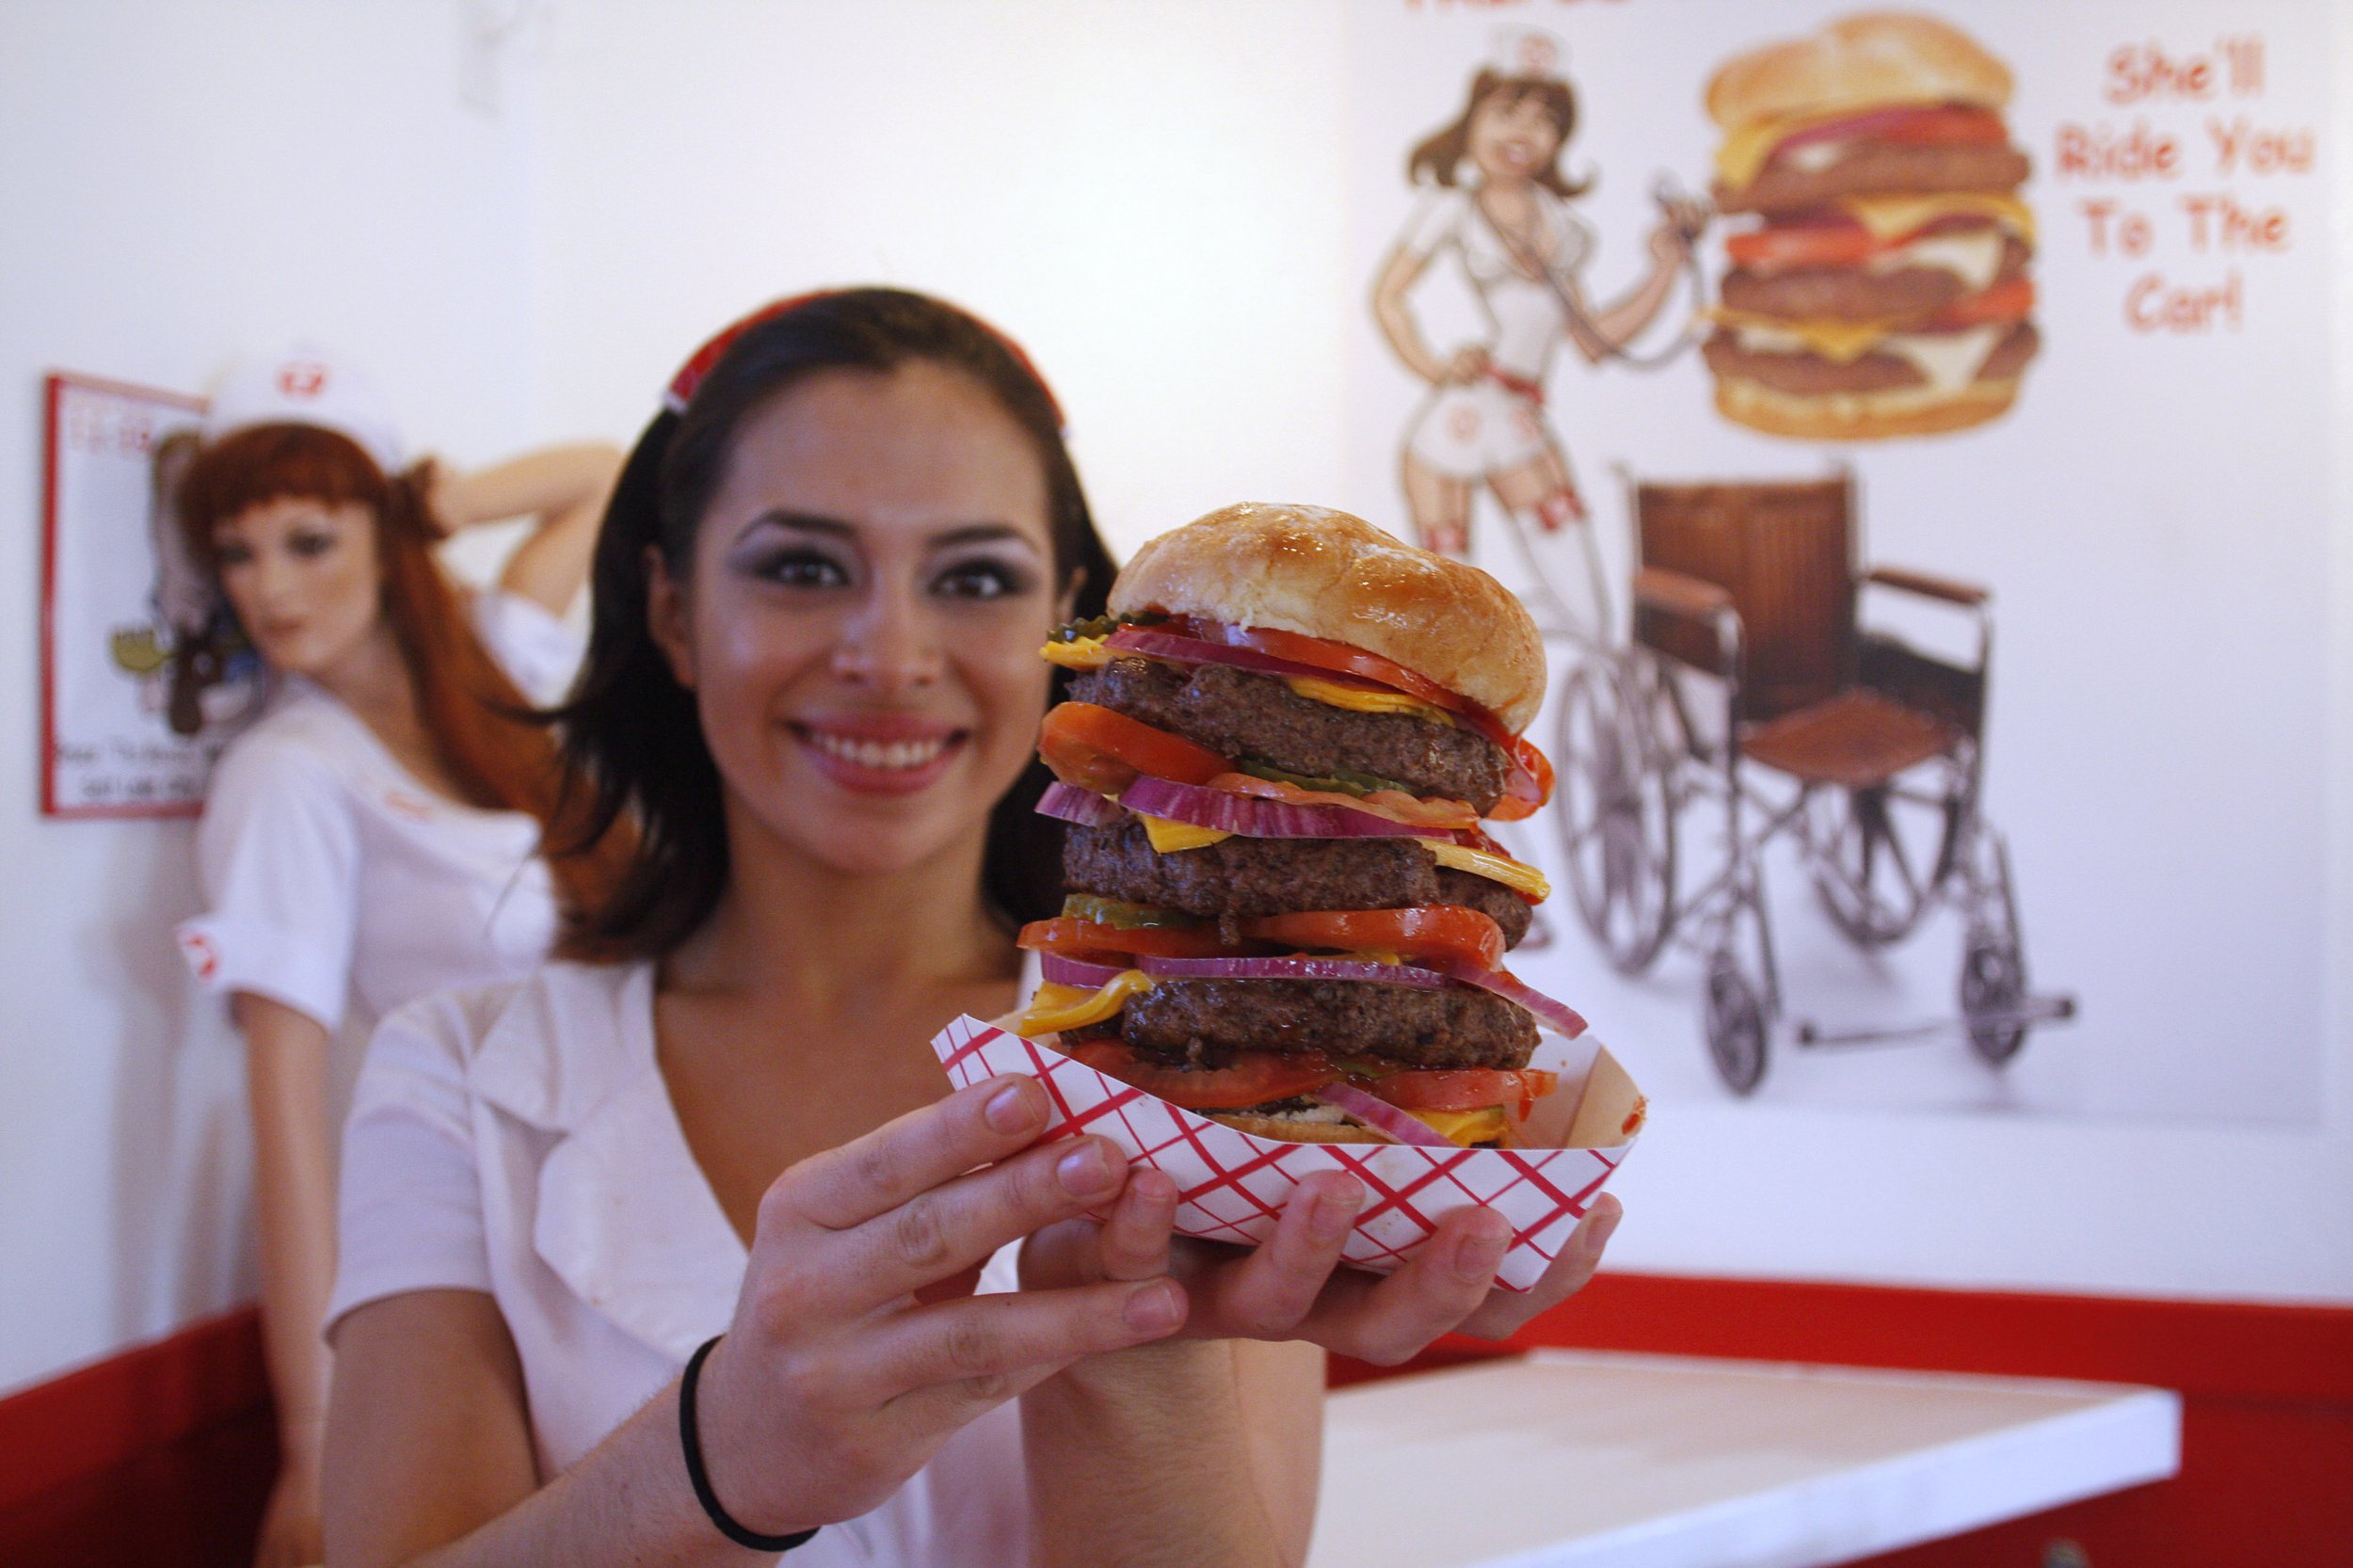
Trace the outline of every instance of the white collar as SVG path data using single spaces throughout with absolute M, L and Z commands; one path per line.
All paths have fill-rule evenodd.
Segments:
M 672 1359 L 682 1362 L 700 1342 L 728 1326 L 746 1261 L 746 1252 L 689 1150 L 654 1057 L 652 965 L 551 965 L 515 997 L 486 1034 L 469 1070 L 469 1085 L 483 1101 L 558 1138 L 540 1163 L 533 1249 L 582 1303 Z

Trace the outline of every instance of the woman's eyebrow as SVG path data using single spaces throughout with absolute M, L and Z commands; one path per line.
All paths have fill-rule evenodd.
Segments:
M 976 543 L 1015 542 L 1035 550 L 1036 542 L 1031 536 L 1004 522 L 977 522 L 958 526 L 933 536 L 929 542 L 933 549 L 952 548 Z

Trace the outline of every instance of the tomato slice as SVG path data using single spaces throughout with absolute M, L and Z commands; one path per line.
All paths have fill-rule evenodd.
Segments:
M 1191 785 L 1201 785 L 1231 768 L 1227 760 L 1183 738 L 1154 728 L 1107 708 L 1082 702 L 1065 702 L 1050 710 L 1040 726 L 1038 753 L 1061 781 L 1101 793 L 1117 792 L 1141 774 Z
M 1235 949 L 1221 940 L 1216 929 L 1128 928 L 1064 916 L 1024 924 L 1016 943 L 1022 949 L 1082 959 L 1097 954 L 1125 954 L 1181 958 L 1239 956 Z
M 1487 915 L 1463 906 L 1438 904 L 1383 910 L 1301 912 L 1264 917 L 1243 922 L 1244 936 L 1286 946 L 1351 952 L 1393 951 L 1404 958 L 1459 960 L 1493 970 L 1502 963 L 1505 943 L 1498 924 Z
M 1860 223 L 1778 225 L 1729 236 L 1725 248 L 1731 260 L 1743 266 L 1777 269 L 1819 266 L 1836 267 L 1860 264 L 1883 247 Z
M 1821 142 L 1866 139 L 1879 142 L 1918 145 L 2007 145 L 2009 134 L 2001 117 L 1985 109 L 1957 104 L 1894 105 L 1811 126 L 1793 134 L 1775 147 L 1774 157 L 1795 148 Z
M 2022 276 L 1998 283 L 1978 294 L 1953 303 L 1926 324 L 1926 330 L 1957 329 L 1970 326 L 2024 320 L 2035 307 L 2035 292 L 2032 280 Z
M 1141 1058 L 1122 1041 L 1102 1039 L 1083 1041 L 1067 1051 L 1081 1064 L 1176 1105 L 1196 1110 L 1233 1110 L 1307 1094 L 1340 1076 L 1329 1061 L 1318 1054 L 1280 1055 L 1270 1052 L 1245 1053 L 1227 1067 L 1212 1069 L 1173 1067 Z
M 1524 737 L 1512 737 L 1505 748 L 1512 760 L 1513 772 L 1506 793 L 1490 815 L 1500 821 L 1513 821 L 1529 817 L 1550 800 L 1556 783 L 1554 771 L 1544 752 Z
M 1364 1086 L 1377 1097 L 1405 1110 L 1471 1111 L 1517 1102 L 1519 1119 L 1526 1120 L 1537 1098 L 1556 1088 L 1559 1075 L 1550 1071 L 1533 1068 L 1515 1070 L 1483 1069 L 1437 1069 L 1402 1071 L 1374 1079 Z

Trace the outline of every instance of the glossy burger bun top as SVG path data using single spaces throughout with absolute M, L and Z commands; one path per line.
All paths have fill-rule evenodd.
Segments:
M 2010 100 L 2013 83 L 2009 69 L 1959 30 L 1936 18 L 1913 13 L 1874 12 L 1839 19 L 1812 36 L 1769 45 L 1729 60 L 1711 80 L 1705 100 L 1709 116 L 1723 128 L 1777 116 L 1831 114 L 1904 104 L 1958 103 L 1999 111 Z
M 1536 717 L 1545 688 L 1545 660 L 1536 626 L 1516 598 L 1487 573 L 1435 553 L 1413 548 L 1351 514 L 1317 506 L 1244 503 L 1221 509 L 1146 542 L 1123 569 L 1108 595 L 1112 615 L 1153 610 L 1231 624 L 1296 632 L 1338 642 L 1382 656 L 1488 710 L 1515 735 Z

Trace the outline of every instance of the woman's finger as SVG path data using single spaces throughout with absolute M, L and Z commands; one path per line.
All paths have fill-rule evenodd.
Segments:
M 1096 1239 L 1097 1266 L 1101 1278 L 1113 1281 L 1141 1281 L 1168 1273 L 1172 1234 L 1180 1193 L 1176 1182 L 1163 1171 L 1149 1167 L 1132 1170 L 1121 1197 L 1102 1224 Z
M 855 1367 L 842 1368 L 842 1392 L 856 1404 L 899 1406 L 910 1401 L 957 1424 L 1021 1391 L 1025 1372 L 1045 1375 L 1073 1360 L 1163 1338 L 1182 1324 L 1187 1305 L 1182 1289 L 1164 1278 L 1139 1283 L 1117 1281 L 1044 1291 L 994 1293 L 890 1316 L 858 1339 Z
M 1532 1318 L 1577 1292 L 1589 1283 L 1600 1263 L 1608 1240 L 1623 1214 L 1616 1196 L 1605 1193 L 1597 1199 L 1545 1272 L 1527 1293 L 1495 1291 L 1462 1323 L 1460 1332 L 1496 1339 L 1515 1332 Z
M 1195 1327 L 1204 1332 L 1262 1339 L 1288 1339 L 1314 1307 L 1333 1274 L 1353 1224 L 1366 1199 L 1365 1188 L 1355 1177 L 1335 1170 L 1303 1179 L 1285 1207 L 1273 1235 L 1253 1253 L 1217 1271 L 1202 1282 L 1209 1299 Z
M 1485 1301 L 1513 1231 L 1508 1222 L 1491 1210 L 1466 1208 L 1443 1216 L 1430 1241 L 1402 1267 L 1339 1310 L 1320 1310 L 1308 1320 L 1306 1335 L 1338 1352 L 1385 1367 L 1404 1361 L 1465 1320 Z
M 972 1169 L 1008 1158 L 1031 1144 L 1047 1125 L 1048 1107 L 1044 1089 L 1032 1079 L 1013 1074 L 974 1085 L 896 1119 L 852 1142 L 811 1157 L 786 1170 L 762 1201 L 763 1220 L 771 1204 L 780 1205 L 795 1218 L 839 1231 L 859 1225 Z
M 1110 1202 L 1118 1194 L 1128 1174 L 1122 1152 L 1106 1139 L 1088 1137 L 1033 1147 L 924 1192 L 827 1241 L 825 1296 L 859 1311 L 890 1301 L 985 1258 L 1011 1242 Z

